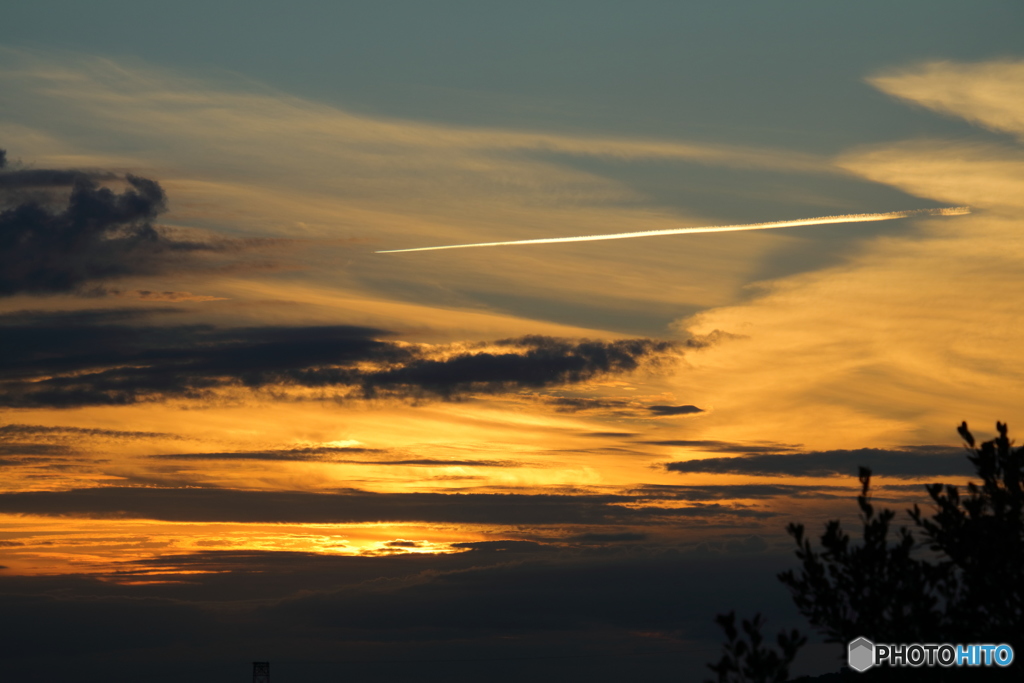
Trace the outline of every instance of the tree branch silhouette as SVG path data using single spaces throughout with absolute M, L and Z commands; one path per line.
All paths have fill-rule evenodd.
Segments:
M 876 510 L 870 499 L 871 469 L 859 467 L 861 492 L 857 499 L 862 529 L 860 541 L 855 543 L 836 519 L 828 522 L 820 539 L 820 549 L 815 548 L 801 523 L 790 523 L 786 530 L 795 541 L 799 569 L 781 572 L 777 578 L 788 587 L 798 610 L 828 642 L 840 644 L 844 653 L 849 642 L 862 636 L 879 643 L 1007 643 L 1024 657 L 1024 448 L 1013 449 L 1006 424 L 996 422 L 997 437 L 978 446 L 965 421 L 957 428 L 981 483 L 967 484 L 967 495 L 962 497 L 956 485 L 935 483 L 925 487 L 935 506 L 932 516 L 926 516 L 916 504 L 908 513 L 919 535 L 907 528 L 891 529 L 896 513 L 888 509 Z M 794 631 L 779 643 L 782 653 L 765 653 L 759 631 L 764 622 L 760 615 L 742 625 L 750 644 L 739 640 L 733 612 L 716 618 L 728 636 L 721 662 L 707 665 L 718 675 L 718 683 L 765 683 L 786 680 L 785 673 L 806 639 Z M 960 681 L 978 676 L 977 669 L 929 667 L 913 668 L 874 667 L 863 674 L 846 673 L 874 680 L 926 681 Z M 1022 667 L 1018 662 L 1005 669 L 985 669 L 986 680 L 1020 680 Z

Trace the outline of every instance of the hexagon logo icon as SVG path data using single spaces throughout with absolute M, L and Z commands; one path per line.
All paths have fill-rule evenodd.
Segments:
M 848 650 L 848 665 L 854 670 L 858 672 L 863 672 L 872 667 L 874 663 L 874 644 L 864 637 L 860 637 L 849 643 Z

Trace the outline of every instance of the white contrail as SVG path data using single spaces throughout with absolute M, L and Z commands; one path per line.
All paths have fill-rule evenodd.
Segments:
M 497 246 L 593 241 L 682 234 L 756 230 L 827 224 L 892 220 L 914 216 L 948 216 L 970 214 L 970 207 L 964 207 L 925 209 L 880 213 L 839 215 L 783 221 L 721 226 L 690 227 L 596 235 L 522 240 L 424 247 L 403 249 L 381 250 L 375 253 L 394 253 Z

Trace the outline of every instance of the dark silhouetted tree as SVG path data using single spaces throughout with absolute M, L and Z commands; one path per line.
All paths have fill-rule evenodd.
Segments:
M 726 634 L 723 656 L 717 664 L 708 664 L 717 675 L 717 683 L 785 683 L 789 678 L 789 669 L 798 651 L 806 642 L 806 638 L 800 635 L 795 629 L 788 633 L 781 631 L 777 637 L 780 652 L 764 646 L 761 630 L 765 619 L 758 613 L 753 620 L 743 620 L 741 626 L 745 640 L 741 638 L 735 624 L 735 612 L 716 616 L 716 621 Z
M 790 589 L 797 608 L 828 641 L 840 644 L 844 655 L 847 644 L 861 635 L 880 643 L 1007 643 L 1013 646 L 1018 661 L 1008 668 L 873 668 L 862 674 L 850 673 L 859 680 L 941 681 L 972 680 L 982 675 L 988 680 L 1020 680 L 1024 650 L 1024 448 L 1013 449 L 1005 424 L 997 422 L 998 437 L 977 445 L 965 422 L 958 429 L 981 483 L 969 483 L 964 497 L 954 485 L 932 484 L 925 487 L 936 508 L 929 518 L 916 506 L 908 511 L 921 540 L 905 527 L 893 532 L 891 525 L 896 513 L 887 509 L 876 511 L 869 498 L 871 470 L 860 467 L 861 494 L 857 499 L 862 527 L 861 541 L 854 544 L 837 519 L 827 523 L 818 551 L 813 547 L 802 524 L 792 523 L 786 529 L 796 542 L 800 569 L 782 572 L 778 579 Z M 785 641 L 791 647 L 773 659 L 748 647 L 737 647 L 733 614 L 718 616 L 728 638 L 722 662 L 708 666 L 719 675 L 719 682 L 746 681 L 761 683 L 780 679 L 769 677 L 789 666 L 803 641 L 795 631 Z M 745 627 L 759 630 L 760 619 L 743 623 L 751 642 L 762 642 Z
M 1024 448 L 1014 449 L 1008 437 L 1006 424 L 997 422 L 998 437 L 977 446 L 965 422 L 958 429 L 970 451 L 969 457 L 982 483 L 968 483 L 966 496 L 961 497 L 956 486 L 933 484 L 926 487 L 937 508 L 931 518 L 924 518 L 917 506 L 909 513 L 928 541 L 929 548 L 939 555 L 938 567 L 942 581 L 936 587 L 946 605 L 945 633 L 961 642 L 1007 642 L 1024 659 L 1024 513 Z

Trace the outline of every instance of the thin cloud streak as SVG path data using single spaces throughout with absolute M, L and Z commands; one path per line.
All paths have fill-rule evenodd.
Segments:
M 970 207 L 963 206 L 947 208 L 910 210 L 884 213 L 837 215 L 794 220 L 720 226 L 691 227 L 595 235 L 465 244 L 386 250 L 381 250 L 374 253 L 396 253 L 479 247 L 594 241 L 695 233 L 707 233 L 757 230 L 842 223 L 883 221 L 918 216 L 949 216 L 970 214 Z

